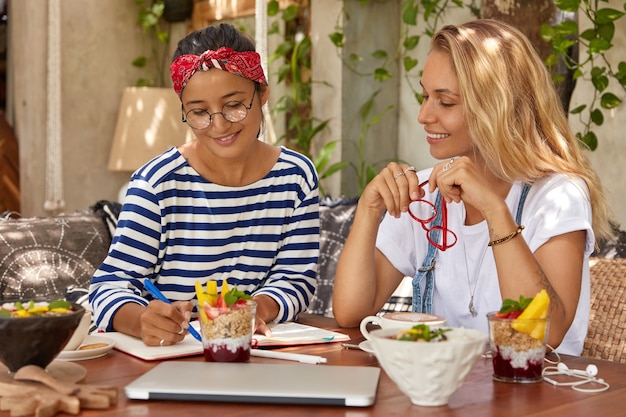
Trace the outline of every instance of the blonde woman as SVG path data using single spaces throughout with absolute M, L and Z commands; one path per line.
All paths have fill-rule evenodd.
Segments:
M 532 297 L 544 288 L 551 298 L 549 314 L 551 318 L 548 343 L 563 353 L 580 355 L 587 330 L 590 302 L 588 258 L 594 249 L 595 239 L 609 235 L 609 210 L 598 178 L 583 155 L 577 140 L 571 131 L 549 74 L 527 38 L 511 26 L 494 20 L 475 20 L 459 26 L 446 26 L 434 36 L 421 81 L 424 97 L 418 120 L 424 127 L 432 156 L 442 161 L 431 168 L 419 171 L 404 164 L 390 163 L 365 189 L 359 201 L 354 223 L 338 264 L 333 303 L 335 319 L 341 326 L 356 326 L 364 316 L 377 313 L 405 275 L 414 277 L 413 310 L 430 312 L 446 317 L 448 325 L 487 330 L 486 313 L 499 309 L 504 298 Z

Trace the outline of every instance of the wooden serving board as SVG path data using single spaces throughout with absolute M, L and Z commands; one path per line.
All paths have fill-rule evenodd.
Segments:
M 98 386 L 80 384 L 85 378 L 87 373 L 84 367 L 75 363 L 59 361 L 54 361 L 44 370 L 36 366 L 27 366 L 22 368 L 15 373 L 10 373 L 6 366 L 0 363 L 0 411 L 9 411 L 12 417 L 18 417 L 33 415 L 37 417 L 52 417 L 61 412 L 75 415 L 80 413 L 80 409 L 104 409 L 108 408 L 117 401 L 118 391 L 116 387 Z
M 47 372 L 58 381 L 67 384 L 75 384 L 84 380 L 87 374 L 86 369 L 82 366 L 73 362 L 53 361 L 46 369 Z M 12 375 L 4 364 L 0 363 L 0 382 L 9 383 L 15 382 Z

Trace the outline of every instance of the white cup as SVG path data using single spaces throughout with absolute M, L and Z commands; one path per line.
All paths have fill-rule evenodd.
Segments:
M 77 349 L 83 342 L 83 341 L 88 334 L 91 323 L 92 316 L 91 311 L 85 309 L 85 312 L 72 336 L 68 342 L 63 349 L 65 351 L 72 351 Z
M 371 337 L 367 328 L 371 324 L 377 325 L 384 329 L 396 329 L 400 330 L 404 329 L 408 329 L 418 324 L 425 324 L 431 327 L 442 327 L 446 325 L 446 319 L 442 317 L 424 313 L 414 312 L 391 312 L 378 316 L 368 316 L 363 319 L 360 324 L 360 331 L 366 339 L 371 340 Z

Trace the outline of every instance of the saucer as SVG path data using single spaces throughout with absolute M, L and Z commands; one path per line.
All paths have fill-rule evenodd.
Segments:
M 367 340 L 365 340 L 359 344 L 359 348 L 364 351 L 370 353 L 374 354 L 374 350 L 371 341 Z
M 66 361 L 78 361 L 98 358 L 104 356 L 114 347 L 115 343 L 113 340 L 105 337 L 93 335 L 87 335 L 80 346 L 98 343 L 105 343 L 106 346 L 90 349 L 61 351 L 55 360 Z

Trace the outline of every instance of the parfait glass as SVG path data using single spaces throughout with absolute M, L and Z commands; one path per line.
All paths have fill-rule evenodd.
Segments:
M 251 299 L 228 306 L 213 306 L 205 305 L 201 313 L 201 331 L 205 360 L 209 362 L 249 362 L 252 337 L 254 330 L 255 317 L 257 303 Z
M 493 379 L 501 382 L 530 383 L 542 381 L 542 373 L 546 348 L 546 341 L 549 328 L 549 317 L 529 319 L 509 318 L 496 317 L 494 312 L 487 314 L 489 326 L 489 336 L 491 353 L 493 365 Z

